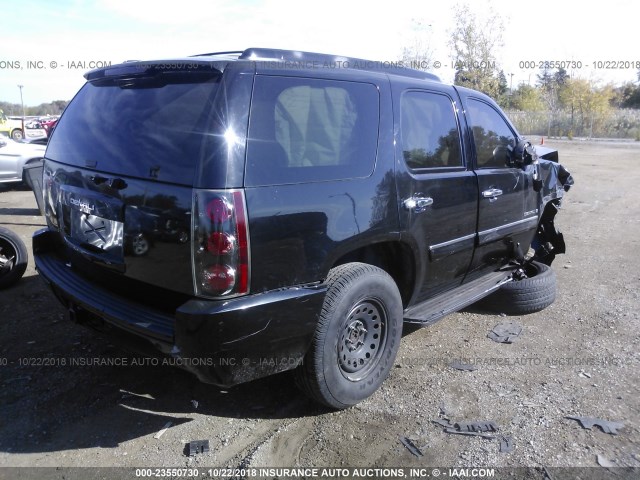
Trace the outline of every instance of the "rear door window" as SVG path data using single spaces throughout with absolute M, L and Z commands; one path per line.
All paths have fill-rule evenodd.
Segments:
M 372 173 L 376 155 L 379 119 L 379 95 L 376 87 L 372 84 L 291 77 L 257 76 L 255 83 L 250 118 L 245 185 L 250 186 L 299 183 L 365 177 Z
M 462 166 L 462 161 L 459 131 L 453 103 L 448 96 L 432 92 L 416 91 L 408 91 L 401 96 L 401 123 L 403 156 L 409 168 L 416 170 L 428 168 L 446 168 Z

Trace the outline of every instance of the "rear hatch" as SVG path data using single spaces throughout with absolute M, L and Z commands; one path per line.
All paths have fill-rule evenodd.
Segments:
M 50 140 L 45 157 L 44 176 L 45 213 L 50 228 L 60 232 L 59 253 L 76 268 L 92 279 L 135 296 L 143 293 L 143 287 L 152 286 L 187 295 L 193 295 L 193 281 L 191 263 L 191 222 L 193 185 L 199 166 L 215 154 L 220 142 L 214 132 L 219 130 L 214 113 L 221 77 L 221 70 L 208 63 L 191 62 L 182 64 L 129 64 L 89 74 L 89 80 L 66 109 Z M 151 289 L 161 302 L 162 293 Z

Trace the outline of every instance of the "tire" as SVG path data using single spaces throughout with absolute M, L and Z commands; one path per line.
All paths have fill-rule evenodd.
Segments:
M 184 230 L 180 230 L 178 233 L 178 243 L 181 244 L 187 243 L 189 240 L 189 234 L 188 232 Z
M 15 141 L 19 142 L 20 141 L 24 138 L 22 130 L 18 129 L 11 131 L 11 138 Z
M 326 281 L 328 288 L 312 344 L 304 359 L 303 364 L 295 370 L 296 382 L 302 391 L 317 402 L 336 409 L 347 408 L 371 396 L 384 381 L 394 363 L 402 335 L 403 310 L 401 296 L 393 279 L 382 269 L 363 263 L 349 263 L 335 268 L 330 271 Z
M 132 251 L 134 256 L 142 256 L 147 254 L 150 248 L 150 244 L 148 239 L 143 233 L 139 233 L 133 237 L 132 242 Z
M 481 301 L 479 305 L 488 310 L 514 315 L 528 314 L 543 310 L 555 301 L 556 293 L 556 276 L 551 267 L 536 261 L 531 261 L 524 268 L 527 278 L 512 281 L 501 286 L 498 290 Z
M 17 282 L 23 275 L 26 270 L 28 261 L 28 255 L 26 247 L 24 243 L 15 233 L 5 228 L 0 227 L 0 289 L 9 287 Z

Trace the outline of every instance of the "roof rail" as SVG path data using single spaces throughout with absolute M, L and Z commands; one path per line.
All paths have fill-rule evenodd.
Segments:
M 217 52 L 207 53 L 192 55 L 192 57 L 213 56 L 221 56 L 238 57 L 244 52 L 242 51 L 226 51 L 222 52 Z
M 193 57 L 212 56 L 232 56 L 240 60 L 261 61 L 288 62 L 318 62 L 322 65 L 328 64 L 333 65 L 337 64 L 342 68 L 348 68 L 358 70 L 382 72 L 395 75 L 441 82 L 440 78 L 434 74 L 405 67 L 399 62 L 383 62 L 343 56 L 302 51 L 262 48 L 249 48 L 243 51 L 218 52 L 195 55 Z
M 264 60 L 294 62 L 310 62 L 335 63 L 340 62 L 341 68 L 350 68 L 359 70 L 385 72 L 391 74 L 440 82 L 440 78 L 434 74 L 402 66 L 399 62 L 388 62 L 376 61 L 344 56 L 301 51 L 261 48 L 248 48 L 237 58 L 240 60 Z

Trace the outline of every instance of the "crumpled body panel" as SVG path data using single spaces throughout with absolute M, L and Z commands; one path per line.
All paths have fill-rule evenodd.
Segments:
M 539 146 L 535 148 L 538 155 L 537 165 L 538 177 L 535 183 L 536 190 L 540 192 L 541 197 L 540 212 L 540 220 L 538 230 L 532 245 L 535 251 L 535 259 L 547 265 L 551 265 L 556 255 L 565 253 L 566 248 L 563 236 L 555 227 L 554 220 L 560 206 L 565 193 L 574 185 L 574 179 L 566 168 L 558 162 L 558 151 Z
M 556 161 L 538 158 L 539 178 L 541 185 L 540 189 L 542 196 L 542 206 L 543 208 L 549 201 L 562 198 L 565 192 L 569 190 L 574 183 L 574 179 L 566 168 Z

